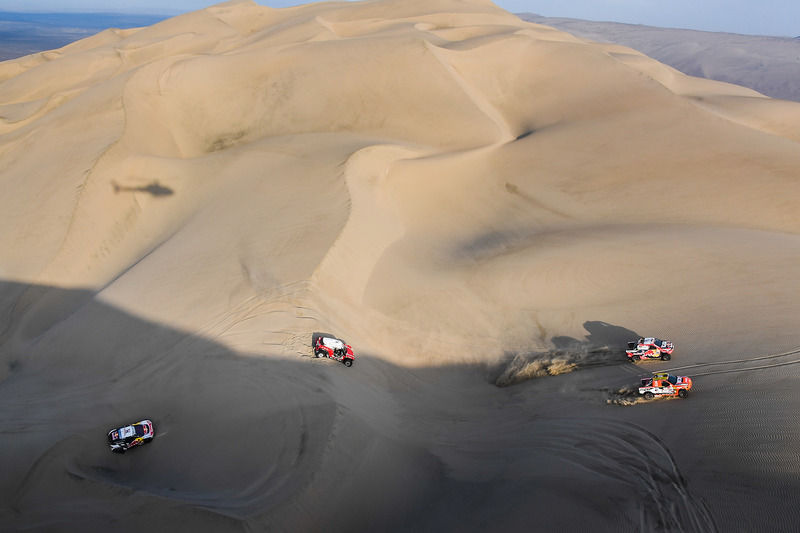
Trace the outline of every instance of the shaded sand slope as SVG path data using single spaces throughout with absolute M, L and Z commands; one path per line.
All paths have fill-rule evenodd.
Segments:
M 3 456 L 15 458 L 3 463 L 3 524 L 8 530 L 79 530 L 113 524 L 121 530 L 187 528 L 202 531 L 232 531 L 249 528 L 283 530 L 439 530 L 450 526 L 474 530 L 499 524 L 521 531 L 533 521 L 547 528 L 574 525 L 576 516 L 591 519 L 601 529 L 658 528 L 662 524 L 692 530 L 713 530 L 714 520 L 664 441 L 641 425 L 634 411 L 605 406 L 602 391 L 582 391 L 580 400 L 543 401 L 564 384 L 540 382 L 526 392 L 491 387 L 480 370 L 457 365 L 410 370 L 364 354 L 352 371 L 319 360 L 240 355 L 212 341 L 142 320 L 93 299 L 58 326 L 66 331 L 47 333 L 2 388 Z M 118 457 L 101 445 L 109 423 L 146 416 L 154 420 L 159 434 L 152 444 Z M 74 299 L 89 296 L 50 287 L 38 287 L 55 297 Z M 3 284 L 4 295 L 23 289 L 17 285 Z M 582 414 L 564 418 L 563 409 Z
M 688 77 L 629 48 L 589 43 L 544 26 L 524 22 L 487 1 L 378 1 L 311 4 L 277 11 L 244 0 L 225 3 L 137 30 L 110 30 L 58 50 L 0 64 L 0 182 L 0 219 L 2 455 L 1 518 L 13 528 L 79 530 L 132 522 L 164 530 L 381 530 L 416 531 L 563 528 L 589 523 L 598 531 L 789 528 L 795 511 L 774 504 L 798 496 L 800 425 L 794 423 L 800 280 L 800 104 L 766 98 L 743 87 Z M 690 401 L 630 402 L 623 390 L 657 368 L 697 377 Z M 159 433 L 152 446 L 112 456 L 102 440 L 108 428 L 143 417 L 152 417 Z M 622 346 L 637 335 L 661 335 L 679 346 L 672 362 L 635 366 L 623 363 Z M 332 332 L 355 346 L 354 368 L 309 358 L 313 332 Z

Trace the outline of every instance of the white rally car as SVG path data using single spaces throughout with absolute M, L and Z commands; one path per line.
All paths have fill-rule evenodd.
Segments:
M 627 356 L 630 361 L 636 361 L 640 360 L 657 359 L 664 361 L 670 361 L 674 348 L 674 344 L 670 341 L 663 340 L 653 337 L 641 338 L 636 342 L 629 342 L 626 352 Z

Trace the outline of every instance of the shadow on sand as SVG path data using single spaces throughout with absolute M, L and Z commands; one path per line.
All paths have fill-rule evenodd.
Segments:
M 115 193 L 126 192 L 142 192 L 147 193 L 155 197 L 170 196 L 174 194 L 174 190 L 168 187 L 162 185 L 155 179 L 153 182 L 147 185 L 137 186 L 130 186 L 120 185 L 113 181 L 112 184 Z
M 361 531 L 528 530 L 534 522 L 569 531 L 590 522 L 594 531 L 636 530 L 646 509 L 677 509 L 663 526 L 671 530 L 689 530 L 687 519 L 713 530 L 665 449 L 651 432 L 628 422 L 585 414 L 556 419 L 535 413 L 541 397 L 514 395 L 485 384 L 485 374 L 469 366 L 409 369 L 363 353 L 354 369 L 304 354 L 266 344 L 259 354 L 239 354 L 212 340 L 147 321 L 105 304 L 91 292 L 0 282 L 0 529 L 11 531 L 98 531 L 102 529 L 211 532 L 244 531 Z M 611 363 L 610 353 L 629 336 L 625 329 L 587 322 L 588 340 L 576 342 L 570 356 L 575 364 Z M 121 455 L 110 452 L 106 439 L 107 430 L 146 418 L 154 421 L 154 442 Z M 654 491 L 640 473 L 657 471 L 676 492 Z M 591 510 L 613 508 L 620 497 L 629 503 L 627 515 Z M 551 499 L 530 496 L 553 494 L 580 513 L 566 512 Z M 615 410 L 618 417 L 632 410 Z M 633 443 L 620 452 L 620 443 Z

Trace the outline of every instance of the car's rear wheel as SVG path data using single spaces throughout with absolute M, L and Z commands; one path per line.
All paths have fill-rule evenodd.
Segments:
M 640 356 L 636 355 L 634 355 L 631 357 L 631 361 L 635 362 L 640 360 Z
M 324 356 L 324 352 L 320 350 L 319 350 L 315 352 L 315 356 L 318 358 L 323 358 Z
M 654 394 L 652 392 L 648 391 L 649 392 L 645 392 L 644 397 L 647 400 L 651 400 L 654 398 Z
M 669 361 L 671 358 L 670 354 L 663 353 L 662 355 L 661 353 L 661 360 L 664 361 Z
M 684 389 L 682 389 L 678 392 L 678 396 L 682 399 L 685 399 L 688 395 L 688 390 Z
M 343 363 L 344 363 L 345 366 L 350 367 L 353 365 L 353 360 L 351 359 L 344 359 Z
M 112 450 L 113 452 L 122 454 L 123 453 L 125 452 L 125 449 L 121 448 L 116 448 Z

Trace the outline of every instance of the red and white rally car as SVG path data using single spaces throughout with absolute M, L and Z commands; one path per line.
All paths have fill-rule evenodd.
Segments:
M 669 361 L 674 350 L 674 344 L 669 341 L 663 340 L 653 337 L 641 338 L 636 342 L 629 342 L 626 354 L 630 361 L 637 361 L 641 359 L 659 359 L 665 361 Z
M 314 343 L 314 353 L 317 358 L 330 358 L 343 363 L 346 367 L 352 367 L 354 360 L 354 354 L 351 346 L 339 339 L 332 337 L 320 335 Z
M 676 376 L 666 373 L 654 373 L 652 378 L 642 379 L 639 392 L 645 399 L 650 400 L 657 396 L 662 397 L 668 397 L 677 396 L 683 399 L 687 397 L 692 386 L 692 380 L 688 377 Z
M 143 420 L 133 424 L 109 431 L 108 434 L 108 441 L 112 451 L 119 453 L 123 453 L 129 448 L 151 442 L 154 436 L 154 429 L 151 420 Z

